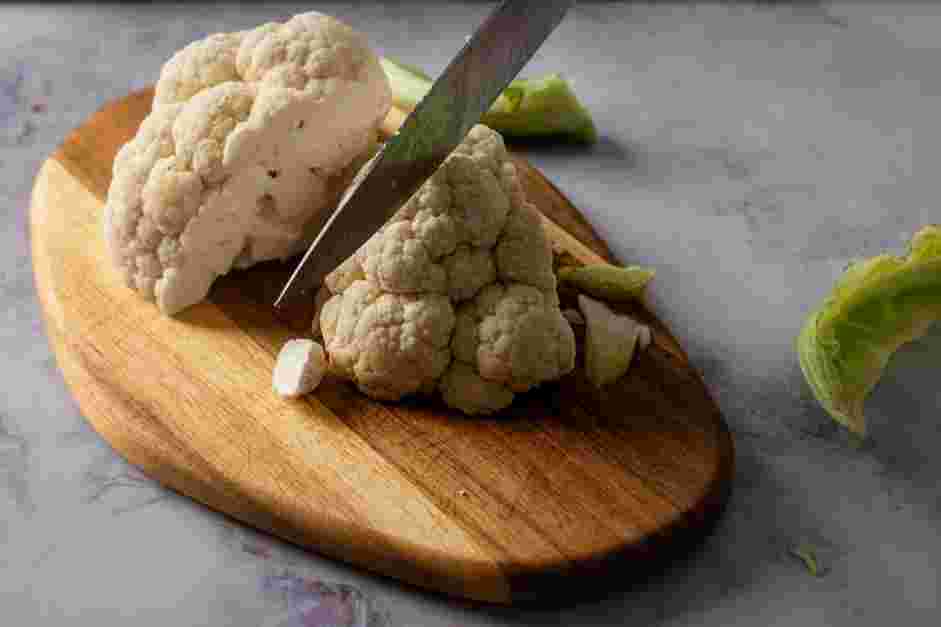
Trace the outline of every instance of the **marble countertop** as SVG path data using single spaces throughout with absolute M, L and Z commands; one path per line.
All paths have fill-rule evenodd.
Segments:
M 645 582 L 562 610 L 508 609 L 455 603 L 284 545 L 160 488 L 118 458 L 84 420 L 64 384 L 44 335 L 31 275 L 27 211 L 32 177 L 63 136 L 103 103 L 151 82 L 170 53 L 210 31 L 239 29 L 313 8 L 339 16 L 366 33 L 381 51 L 437 72 L 487 11 L 489 2 L 427 2 L 204 5 L 0 6 L 0 270 L 0 372 L 5 382 L 0 414 L 0 623 L 14 625 L 341 625 L 459 627 L 528 625 L 867 626 L 937 624 L 941 533 L 941 387 L 935 382 L 941 347 L 938 331 L 902 350 L 867 405 L 872 439 L 856 449 L 808 397 L 791 344 L 802 320 L 850 259 L 882 250 L 900 252 L 917 226 L 939 220 L 937 167 L 941 160 L 941 7 L 925 2 L 760 8 L 741 6 L 648 6 L 582 1 L 525 72 L 561 71 L 570 77 L 598 124 L 603 140 L 590 150 L 533 150 L 529 156 L 590 218 L 620 258 L 657 267 L 653 305 L 682 339 L 736 433 L 738 465 L 731 505 L 714 535 L 692 557 Z M 823 572 L 815 578 L 788 551 L 803 542 L 815 546 Z

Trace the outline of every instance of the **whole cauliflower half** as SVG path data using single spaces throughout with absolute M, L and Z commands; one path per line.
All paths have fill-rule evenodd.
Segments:
M 376 145 L 378 128 L 389 110 L 392 96 L 384 72 L 364 37 L 336 19 L 317 13 L 305 13 L 282 24 L 270 22 L 250 31 L 211 35 L 180 50 L 162 67 L 152 109 L 134 138 L 117 153 L 104 215 L 104 230 L 110 256 L 128 284 L 170 316 L 204 299 L 215 279 L 232 269 L 296 254 L 312 239 L 311 226 L 314 216 L 334 206 L 353 173 Z
M 516 168 L 509 158 L 500 134 L 478 124 L 436 172 L 361 249 L 326 278 L 325 283 L 332 295 L 324 304 L 318 320 L 333 371 L 355 382 L 363 393 L 380 400 L 396 400 L 409 394 L 439 391 L 447 404 L 469 414 L 491 413 L 509 405 L 516 394 L 570 372 L 574 368 L 575 345 L 573 331 L 559 309 L 551 247 L 536 209 L 526 201 Z

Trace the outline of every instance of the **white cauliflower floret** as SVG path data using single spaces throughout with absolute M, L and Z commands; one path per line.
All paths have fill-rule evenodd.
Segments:
M 336 295 L 325 304 L 321 312 L 321 330 L 334 370 L 356 381 L 362 390 L 374 398 L 395 400 L 412 393 L 432 390 L 450 362 L 449 340 L 455 324 L 454 308 L 446 296 L 438 294 L 406 295 L 387 293 L 366 281 L 356 281 L 341 295 Z
M 185 102 L 201 90 L 226 82 L 238 82 L 242 80 L 236 69 L 235 61 L 244 32 L 213 34 L 202 40 L 193 42 L 174 54 L 163 66 L 160 77 L 155 89 L 155 105 Z
M 236 267 L 246 267 L 265 260 L 285 258 L 302 250 L 314 236 L 308 229 L 315 215 L 334 206 L 350 177 L 375 146 L 378 129 L 391 104 L 391 92 L 378 60 L 362 35 L 329 16 L 308 12 L 281 24 L 266 24 L 251 31 L 212 35 L 179 51 L 164 65 L 156 89 L 153 110 L 134 137 L 116 156 L 104 217 L 104 231 L 112 259 L 127 283 L 170 315 L 204 299 L 214 279 Z
M 498 133 L 478 124 L 439 169 L 361 249 L 326 278 L 325 285 L 335 295 L 320 309 L 319 324 L 334 371 L 354 381 L 364 393 L 382 400 L 396 400 L 408 394 L 439 389 L 445 403 L 469 414 L 490 413 L 508 406 L 516 394 L 569 373 L 574 368 L 574 333 L 559 309 L 550 246 L 536 209 L 527 203 L 514 166 Z
M 497 382 L 489 381 L 482 378 L 471 365 L 456 361 L 447 371 L 440 382 L 440 388 L 442 397 L 446 404 L 467 414 L 489 414 L 509 406 L 512 402 L 514 395 L 510 389 Z
M 367 277 L 382 289 L 394 293 L 446 292 L 447 274 L 443 266 L 435 261 L 424 239 L 418 237 L 411 221 L 397 221 L 385 226 L 380 236 L 371 238 L 361 254 L 361 265 Z
M 484 288 L 475 299 L 462 305 L 458 314 L 458 326 L 452 345 L 455 359 L 466 363 L 475 364 L 482 378 L 502 383 L 513 391 L 523 392 L 543 381 L 555 379 L 572 370 L 575 356 L 574 333 L 559 308 L 555 292 L 545 293 L 530 285 L 495 283 Z
M 523 204 L 508 217 L 503 234 L 495 251 L 496 263 L 500 280 L 508 282 L 519 282 L 535 286 L 545 290 L 555 290 L 556 282 L 551 263 L 552 254 L 551 245 L 542 227 L 541 219 L 535 208 L 530 205 Z M 549 264 L 544 263 L 548 257 Z

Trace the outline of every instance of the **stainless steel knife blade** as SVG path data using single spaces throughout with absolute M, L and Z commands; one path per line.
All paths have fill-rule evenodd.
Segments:
M 319 285 L 327 274 L 356 251 L 382 226 L 440 165 L 459 144 L 560 22 L 572 4 L 573 0 L 506 0 L 491 13 L 435 82 L 429 92 L 406 118 L 399 131 L 385 143 L 376 156 L 358 175 L 325 223 L 274 303 L 279 307 Z

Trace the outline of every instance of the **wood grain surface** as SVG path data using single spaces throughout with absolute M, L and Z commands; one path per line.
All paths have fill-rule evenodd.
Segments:
M 675 339 L 640 303 L 625 309 L 654 326 L 654 344 L 637 356 L 627 376 L 599 391 L 585 381 L 581 364 L 561 381 L 522 396 L 502 415 L 470 420 L 436 402 L 375 403 L 348 384 L 328 379 L 312 397 L 284 401 L 271 392 L 271 371 L 281 343 L 309 330 L 310 307 L 277 314 L 270 303 L 292 267 L 290 263 L 269 263 L 222 278 L 207 301 L 170 320 L 123 286 L 106 259 L 99 223 L 114 156 L 149 111 L 152 92 L 146 89 L 105 107 L 67 137 L 37 175 L 31 213 L 34 270 L 48 334 L 64 376 L 88 420 L 115 449 L 158 481 L 212 508 L 325 555 L 437 592 L 488 602 L 561 602 L 645 573 L 703 536 L 723 508 L 733 468 L 733 445 L 721 415 Z M 608 250 L 577 210 L 536 170 L 517 157 L 530 198 L 551 221 L 546 223 L 554 242 L 584 263 L 610 259 Z

